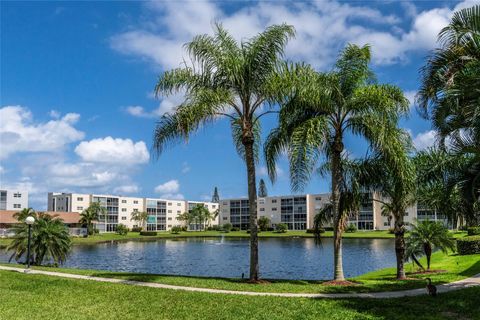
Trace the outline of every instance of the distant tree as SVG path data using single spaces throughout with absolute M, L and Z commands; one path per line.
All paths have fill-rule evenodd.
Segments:
M 220 199 L 217 187 L 216 188 L 215 186 L 214 191 L 212 198 L 212 202 L 215 203 L 219 203 L 220 201 Z
M 171 229 L 171 233 L 174 234 L 178 234 L 182 231 L 182 227 L 180 226 L 173 226 Z
M 260 179 L 259 184 L 258 197 L 267 197 L 268 195 L 267 189 L 265 183 L 263 179 Z
M 288 231 L 288 227 L 287 224 L 283 223 L 280 223 L 276 225 L 276 232 L 281 233 L 285 233 Z
M 425 254 L 427 261 L 427 271 L 430 270 L 431 255 L 434 249 L 441 249 L 445 254 L 449 250 L 455 250 L 455 241 L 451 239 L 447 228 L 440 222 L 425 220 L 414 224 L 409 236 L 407 239 L 407 253 L 417 253 L 421 251 Z
M 31 256 L 30 254 L 31 263 L 35 265 L 40 265 L 46 262 L 53 261 L 54 265 L 63 264 L 66 260 L 71 248 L 71 241 L 68 230 L 63 221 L 55 215 L 53 215 L 37 212 L 35 222 L 32 227 L 31 246 Z M 15 235 L 13 240 L 6 250 L 13 252 L 9 260 L 15 259 L 17 262 L 27 253 L 28 237 L 28 225 L 22 223 L 12 227 Z
M 99 220 L 99 216 L 101 215 L 105 215 L 106 213 L 106 208 L 100 205 L 100 202 L 93 202 L 91 205 L 80 214 L 80 218 L 79 222 L 87 227 L 87 231 L 88 235 L 92 235 L 94 233 L 94 229 L 93 222 Z
M 270 226 L 270 219 L 268 217 L 264 216 L 263 216 L 258 219 L 258 223 L 260 231 L 267 231 Z
M 120 235 L 127 235 L 129 230 L 127 226 L 123 224 L 118 224 L 116 229 L 116 233 Z
M 138 222 L 142 228 L 142 230 L 145 230 L 148 219 L 148 213 L 143 211 L 133 211 L 131 214 L 131 220 Z

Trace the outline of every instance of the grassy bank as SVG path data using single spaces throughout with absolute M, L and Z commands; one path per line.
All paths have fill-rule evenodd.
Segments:
M 243 291 L 272 292 L 294 292 L 311 293 L 328 292 L 332 293 L 349 292 L 368 292 L 402 290 L 425 287 L 425 278 L 430 277 L 435 284 L 447 283 L 469 277 L 480 273 L 480 254 L 464 256 L 454 255 L 445 255 L 440 252 L 433 254 L 432 265 L 432 270 L 442 270 L 446 272 L 428 274 L 428 275 L 411 273 L 416 271 L 411 264 L 406 264 L 409 280 L 400 281 L 394 280 L 395 268 L 382 269 L 350 279 L 358 284 L 354 286 L 324 286 L 322 281 L 286 280 L 269 280 L 270 283 L 254 285 L 246 283 L 243 279 L 195 277 L 177 276 L 131 273 L 122 273 L 105 271 L 73 269 L 40 267 L 33 267 L 36 269 L 79 274 L 101 277 L 107 277 L 148 282 L 155 282 L 174 285 L 209 288 Z M 11 265 L 21 267 L 19 265 Z
M 250 236 L 246 231 L 239 231 L 226 233 L 215 231 L 209 231 L 195 232 L 191 231 L 189 232 L 182 232 L 178 234 L 172 234 L 169 232 L 160 232 L 155 236 L 142 236 L 137 232 L 130 232 L 124 236 L 113 233 L 107 233 L 91 236 L 87 238 L 72 238 L 74 244 L 94 244 L 104 242 L 116 241 L 137 240 L 142 239 L 146 240 L 151 239 L 179 238 L 194 237 L 222 237 L 245 238 Z M 395 236 L 387 231 L 357 231 L 359 232 L 347 233 L 344 234 L 344 238 L 386 239 L 392 238 Z M 294 237 L 313 238 L 313 234 L 306 233 L 305 231 L 289 231 L 285 233 L 267 232 L 258 233 L 260 238 L 289 238 Z M 5 247 L 11 242 L 11 239 L 0 239 L 0 248 Z M 452 237 L 457 238 L 464 237 L 467 232 L 452 232 Z M 327 238 L 333 237 L 333 231 L 328 231 L 321 235 Z
M 65 279 L 41 275 L 23 274 L 5 271 L 0 271 L 0 318 L 13 320 L 48 319 L 96 319 L 100 320 L 111 319 L 266 319 L 270 320 L 283 319 L 416 319 L 479 319 L 480 307 L 478 300 L 480 288 L 476 287 L 441 295 L 435 298 L 427 296 L 386 300 L 358 299 L 331 300 L 270 297 L 255 297 L 202 293 L 187 292 L 104 283 L 82 280 Z

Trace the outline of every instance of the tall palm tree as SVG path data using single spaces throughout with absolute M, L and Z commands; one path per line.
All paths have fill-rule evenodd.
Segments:
M 455 241 L 451 239 L 447 228 L 440 222 L 426 220 L 420 221 L 413 225 L 413 227 L 407 240 L 408 252 L 419 252 L 423 251 L 427 260 L 427 271 L 431 270 L 430 269 L 431 256 L 434 249 L 439 249 L 446 253 L 450 250 L 455 250 Z
M 37 213 L 36 220 L 32 227 L 31 244 L 31 263 L 39 266 L 45 262 L 53 261 L 54 265 L 63 264 L 66 260 L 71 248 L 71 240 L 69 235 L 68 228 L 64 225 L 63 220 L 55 216 L 43 213 Z M 26 253 L 28 241 L 28 225 L 22 223 L 17 225 L 13 228 L 15 235 L 11 244 L 7 247 L 7 251 L 13 251 L 10 260 L 14 259 L 19 262 Z
M 432 120 L 432 126 L 437 132 L 438 139 L 442 148 L 446 147 L 459 156 L 466 156 L 468 161 L 462 169 L 458 178 L 458 186 L 462 196 L 467 201 L 466 212 L 467 224 L 472 225 L 480 222 L 480 22 L 480 4 L 457 11 L 453 15 L 451 21 L 439 34 L 439 47 L 431 54 L 426 64 L 421 70 L 421 80 L 422 84 L 417 97 L 419 108 L 425 118 Z M 445 146 L 447 139 L 449 143 Z
M 259 118 L 271 112 L 270 108 L 276 100 L 283 84 L 278 74 L 283 52 L 288 40 L 294 36 L 294 27 L 285 24 L 269 26 L 265 31 L 250 39 L 238 42 L 218 23 L 214 29 L 214 35 L 199 35 L 185 45 L 190 57 L 189 62 L 185 62 L 183 67 L 167 71 L 160 76 L 155 89 L 156 95 L 167 95 L 177 92 L 185 92 L 185 99 L 172 114 L 164 114 L 157 124 L 154 135 L 154 148 L 159 155 L 166 145 L 181 138 L 186 139 L 199 128 L 222 117 L 230 119 L 232 127 L 232 133 L 237 150 L 245 161 L 247 173 L 249 205 L 250 245 L 250 281 L 257 281 L 259 275 L 257 221 L 256 203 L 255 152 L 260 142 L 258 131 L 260 123 Z
M 106 208 L 102 206 L 101 206 L 100 202 L 94 202 L 89 205 L 90 206 L 81 212 L 79 223 L 80 223 L 87 226 L 87 231 L 88 235 L 92 235 L 94 232 L 94 227 L 93 223 L 94 221 L 98 221 L 101 215 L 105 215 L 106 213 Z
M 141 211 L 134 211 L 132 212 L 131 213 L 131 221 L 135 221 L 141 225 L 142 230 L 145 230 L 148 219 L 149 214 L 147 212 Z
M 395 159 L 400 133 L 397 127 L 398 118 L 408 112 L 408 102 L 399 88 L 391 85 L 376 83 L 373 73 L 369 67 L 371 55 L 369 46 L 348 45 L 341 53 L 332 72 L 320 73 L 305 65 L 291 66 L 287 68 L 290 75 L 291 85 L 283 100 L 279 118 L 279 126 L 270 133 L 265 146 L 265 156 L 270 178 L 274 181 L 276 176 L 275 169 L 276 159 L 286 150 L 289 158 L 292 189 L 301 190 L 314 172 L 315 165 L 321 156 L 326 157 L 330 165 L 332 195 L 331 200 L 334 224 L 334 261 L 335 265 L 334 280 L 344 280 L 341 254 L 342 234 L 342 217 L 339 204 L 344 174 L 341 162 L 345 149 L 343 139 L 348 132 L 365 138 L 371 149 L 381 151 L 392 158 L 391 165 L 396 165 Z
M 34 209 L 30 208 L 25 208 L 20 211 L 15 213 L 13 216 L 15 218 L 20 222 L 24 222 L 25 220 L 28 216 L 32 216 L 36 218 L 36 213 Z

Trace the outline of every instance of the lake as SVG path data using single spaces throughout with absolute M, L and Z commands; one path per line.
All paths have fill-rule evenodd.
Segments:
M 74 245 L 65 267 L 131 272 L 197 276 L 228 277 L 240 278 L 243 272 L 247 278 L 249 271 L 249 239 L 215 238 L 186 238 L 184 239 L 161 239 L 149 241 L 133 241 L 106 243 L 91 245 Z M 322 245 L 317 245 L 313 238 L 263 238 L 259 240 L 260 272 L 262 278 L 289 279 L 306 279 L 310 280 L 331 279 L 333 275 L 333 239 L 322 239 Z M 394 239 L 343 239 L 343 264 L 346 277 L 353 277 L 382 268 L 395 266 Z M 7 262 L 9 256 L 3 250 L 0 254 L 0 261 Z

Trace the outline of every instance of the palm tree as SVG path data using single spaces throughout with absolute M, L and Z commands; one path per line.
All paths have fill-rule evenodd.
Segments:
M 87 226 L 87 231 L 88 235 L 92 235 L 94 232 L 94 227 L 93 223 L 94 221 L 98 221 L 100 217 L 101 216 L 106 214 L 106 208 L 102 206 L 101 206 L 100 202 L 94 202 L 89 205 L 90 206 L 81 212 L 79 223 L 80 223 Z
M 440 146 L 451 150 L 455 155 L 469 159 L 458 173 L 458 187 L 462 197 L 466 201 L 465 212 L 468 225 L 480 224 L 480 98 L 480 4 L 458 11 L 453 14 L 450 24 L 439 33 L 439 41 L 440 47 L 431 54 L 426 65 L 421 70 L 421 76 L 422 84 L 417 97 L 419 108 L 425 118 L 432 120 L 432 126 L 436 130 Z M 445 146 L 446 139 L 450 142 Z
M 32 217 L 36 218 L 36 213 L 34 209 L 30 208 L 25 208 L 20 211 L 15 213 L 13 216 L 15 218 L 20 222 L 24 222 L 25 220 L 28 216 L 34 216 Z
M 246 165 L 248 186 L 250 238 L 250 281 L 257 281 L 259 272 L 256 197 L 256 182 L 255 173 L 256 151 L 259 145 L 259 135 L 260 117 L 273 111 L 269 108 L 276 102 L 280 90 L 283 85 L 279 76 L 279 67 L 285 46 L 290 38 L 294 36 L 294 27 L 285 24 L 270 26 L 265 31 L 250 39 L 237 42 L 220 24 L 216 24 L 213 35 L 199 35 L 185 45 L 190 57 L 189 62 L 185 62 L 183 67 L 167 71 L 160 76 L 155 89 L 157 95 L 167 95 L 177 92 L 185 92 L 185 99 L 172 114 L 164 114 L 157 124 L 154 135 L 154 148 L 160 155 L 165 145 L 181 138 L 186 139 L 201 127 L 224 116 L 230 119 L 235 144 Z
M 71 248 L 71 241 L 67 227 L 64 224 L 62 219 L 55 215 L 53 216 L 43 213 L 37 213 L 36 220 L 32 227 L 31 246 L 31 263 L 35 265 L 40 265 L 53 260 L 54 265 L 62 264 L 65 262 Z M 9 261 L 13 259 L 18 261 L 27 253 L 28 233 L 28 226 L 23 223 L 16 225 L 13 229 L 15 235 L 11 244 L 7 247 L 7 251 L 13 251 Z
M 268 194 L 267 189 L 265 183 L 263 179 L 260 179 L 259 184 L 258 197 L 262 197 L 263 198 L 268 196 Z
M 322 154 L 330 164 L 331 184 L 332 195 L 331 199 L 334 224 L 334 259 L 335 267 L 334 280 L 344 280 L 341 251 L 342 237 L 342 216 L 339 205 L 344 170 L 341 165 L 342 155 L 345 151 L 343 140 L 347 132 L 360 136 L 366 139 L 370 149 L 378 150 L 392 158 L 391 165 L 396 165 L 395 157 L 401 132 L 397 127 L 398 118 L 408 112 L 408 102 L 399 88 L 391 85 L 376 83 L 369 65 L 371 55 L 369 46 L 348 45 L 341 53 L 334 70 L 328 73 L 318 72 L 307 66 L 299 65 L 287 67 L 291 85 L 282 104 L 279 119 L 279 126 L 269 134 L 265 147 L 265 156 L 271 181 L 275 180 L 275 162 L 283 151 L 287 151 L 290 164 L 290 176 L 293 190 L 301 190 L 314 172 L 315 165 Z
M 147 212 L 141 211 L 134 211 L 132 212 L 131 213 L 131 221 L 136 221 L 141 226 L 142 230 L 145 230 L 148 219 L 149 214 Z
M 430 269 L 431 256 L 434 249 L 439 249 L 446 253 L 450 250 L 455 250 L 455 241 L 451 239 L 447 228 L 440 222 L 425 220 L 412 225 L 413 227 L 407 240 L 407 246 L 410 251 L 416 252 L 423 251 L 427 260 L 427 271 L 431 270 Z

